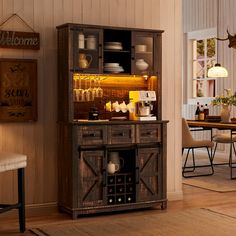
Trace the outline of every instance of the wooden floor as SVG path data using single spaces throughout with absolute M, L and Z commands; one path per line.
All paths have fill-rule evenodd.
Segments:
M 127 217 L 131 214 L 139 215 L 140 214 L 148 214 L 154 211 L 158 214 L 162 214 L 166 212 L 170 212 L 179 211 L 192 208 L 209 208 L 215 210 L 224 214 L 230 215 L 236 218 L 236 193 L 234 192 L 220 193 L 189 186 L 183 184 L 184 199 L 180 201 L 174 201 L 168 202 L 168 209 L 163 211 L 158 208 L 149 210 L 130 212 L 124 212 L 116 214 L 112 214 L 113 218 Z M 27 216 L 27 229 L 41 225 L 46 224 L 52 223 L 53 224 L 68 223 L 72 221 L 69 216 L 65 214 L 61 214 L 57 212 L 49 212 L 36 216 Z M 12 216 L 13 214 L 4 213 L 0 215 L 0 236 L 17 236 L 22 235 L 31 236 L 34 235 L 27 230 L 24 234 L 18 233 L 18 222 L 17 218 Z M 97 216 L 91 215 L 86 217 L 82 217 L 77 220 L 87 222 L 96 221 L 105 219 L 111 215 L 105 214 Z

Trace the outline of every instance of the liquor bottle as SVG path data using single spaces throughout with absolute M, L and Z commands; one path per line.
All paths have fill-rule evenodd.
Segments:
M 199 116 L 199 120 L 204 120 L 205 118 L 204 113 L 204 109 L 203 105 L 201 105 L 200 110 Z
M 199 102 L 197 102 L 197 107 L 195 113 L 195 120 L 199 120 L 200 108 Z
M 207 104 L 206 103 L 204 107 L 204 110 L 205 120 L 209 114 L 209 109 Z

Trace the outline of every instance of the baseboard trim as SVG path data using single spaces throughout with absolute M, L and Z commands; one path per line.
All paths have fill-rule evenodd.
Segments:
M 51 203 L 35 204 L 30 204 L 25 206 L 26 216 L 26 217 L 39 216 L 43 216 L 57 213 L 59 212 L 58 209 L 57 202 L 49 202 Z M 18 217 L 18 212 L 17 214 L 16 210 L 12 210 L 10 211 L 3 213 L 5 214 L 0 214 L 0 218 L 3 217 L 7 218 L 5 217 L 13 218 Z
M 183 200 L 183 191 L 180 191 L 176 192 L 167 192 L 168 201 L 170 201 Z
M 51 202 L 47 203 L 39 204 L 34 204 L 26 205 L 26 212 L 27 216 L 32 216 L 36 215 L 36 216 L 48 214 L 57 213 L 58 211 L 58 207 L 57 202 Z

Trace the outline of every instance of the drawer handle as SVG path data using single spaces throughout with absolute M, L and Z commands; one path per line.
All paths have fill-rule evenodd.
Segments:
M 154 134 L 154 132 L 153 131 L 149 131 L 145 133 L 144 132 L 143 136 L 149 136 Z
M 124 137 L 125 136 L 125 132 L 121 132 L 119 133 L 114 133 L 113 136 L 120 136 Z
M 89 137 L 96 137 L 96 133 L 88 133 L 83 135 L 84 138 Z

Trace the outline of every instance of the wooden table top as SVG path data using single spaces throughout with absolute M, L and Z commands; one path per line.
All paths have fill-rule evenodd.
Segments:
M 187 120 L 187 122 L 190 128 L 191 127 L 196 127 L 209 128 L 226 129 L 232 130 L 236 130 L 236 123 L 228 122 L 215 122 L 203 121 Z

